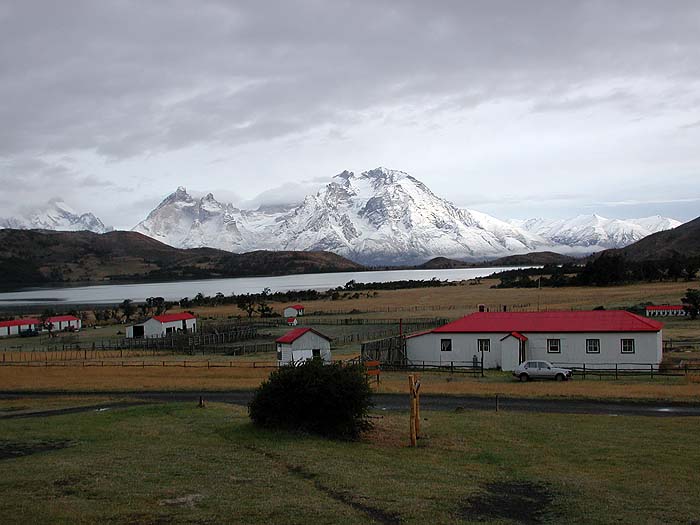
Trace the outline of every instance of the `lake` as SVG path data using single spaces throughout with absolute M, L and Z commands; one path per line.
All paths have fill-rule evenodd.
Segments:
M 475 268 L 432 270 L 410 269 L 406 270 L 352 272 L 301 274 L 270 277 L 250 277 L 147 283 L 29 288 L 0 294 L 0 306 L 55 304 L 115 304 L 127 299 L 139 302 L 143 301 L 148 297 L 163 297 L 167 300 L 175 301 L 185 297 L 193 297 L 200 292 L 210 297 L 221 291 L 224 295 L 252 293 L 258 293 L 268 286 L 273 292 L 280 291 L 315 289 L 321 291 L 345 285 L 350 280 L 363 283 L 409 280 L 428 280 L 433 278 L 450 281 L 457 281 L 486 276 L 499 271 L 516 268 L 489 267 L 491 268 Z

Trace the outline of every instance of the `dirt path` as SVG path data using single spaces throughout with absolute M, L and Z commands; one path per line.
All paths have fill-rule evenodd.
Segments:
M 673 417 L 700 417 L 700 403 L 682 403 L 646 401 L 606 401 L 563 399 L 540 399 L 509 397 L 499 397 L 498 402 L 498 410 L 528 412 L 553 413 L 595 414 L 599 415 Z M 169 391 L 127 392 L 100 392 L 101 396 L 117 396 L 122 399 L 127 398 L 136 399 L 135 403 L 147 401 L 156 402 L 187 402 L 198 403 L 200 395 L 207 401 L 247 405 L 252 396 L 252 391 L 223 391 L 211 392 L 203 391 L 181 392 Z M 476 410 L 496 410 L 496 397 L 433 395 L 421 395 L 421 409 L 426 410 L 449 411 Z M 374 394 L 375 410 L 408 410 L 408 396 L 397 394 Z M 94 396 L 96 392 L 62 392 L 58 393 L 38 392 L 0 392 L 0 399 L 23 397 L 77 396 L 86 395 Z M 118 403 L 42 411 L 47 415 L 95 410 L 101 408 L 118 408 L 122 406 L 130 406 L 131 402 Z M 8 414 L 2 418 L 17 417 L 31 417 L 25 414 Z M 34 418 L 42 412 L 33 412 Z

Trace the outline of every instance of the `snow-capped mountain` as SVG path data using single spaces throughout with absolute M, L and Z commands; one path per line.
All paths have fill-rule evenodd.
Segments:
M 24 216 L 4 219 L 0 217 L 0 228 L 29 229 L 41 229 L 63 231 L 91 231 L 97 233 L 104 233 L 113 229 L 105 226 L 100 219 L 90 212 L 80 214 L 76 212 L 68 205 L 60 199 L 52 199 L 47 205 Z
M 656 232 L 674 228 L 682 223 L 673 219 L 658 216 L 636 219 L 610 219 L 595 214 L 590 215 L 582 215 L 569 219 L 552 220 L 539 218 L 520 221 L 511 221 L 511 223 L 558 245 L 569 247 L 576 252 L 577 248 L 589 251 L 596 251 L 609 248 L 617 248 L 626 246 Z
M 461 209 L 432 193 L 423 183 L 403 172 L 381 168 L 358 174 L 345 171 L 314 195 L 307 196 L 300 205 L 287 209 L 240 210 L 229 204 L 220 204 L 210 194 L 201 199 L 192 198 L 183 187 L 169 196 L 133 229 L 177 247 L 209 246 L 234 251 L 246 251 L 255 249 L 328 250 L 365 263 L 381 263 L 419 261 L 438 255 L 473 259 L 532 251 L 549 247 L 548 242 L 522 229 L 479 212 Z
M 182 187 L 164 199 L 134 230 L 176 247 L 188 248 L 206 246 L 237 252 L 260 249 L 281 250 L 327 250 L 367 264 L 403 264 L 421 262 L 436 256 L 474 260 L 545 250 L 567 253 L 588 253 L 609 247 L 621 247 L 659 230 L 674 227 L 680 222 L 660 217 L 621 221 L 592 215 L 557 221 L 542 219 L 506 222 L 477 211 L 462 209 L 434 194 L 421 182 L 407 173 L 378 167 L 364 173 L 342 172 L 315 194 L 307 196 L 300 205 L 245 210 L 217 201 L 212 194 L 195 199 Z

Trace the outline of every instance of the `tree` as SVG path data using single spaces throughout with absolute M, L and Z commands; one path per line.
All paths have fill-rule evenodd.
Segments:
M 269 379 L 259 387 L 249 405 L 249 415 L 254 424 L 262 427 L 307 432 L 333 438 L 356 439 L 362 432 L 372 427 L 367 415 L 372 404 L 371 397 L 372 393 L 363 365 L 345 366 L 339 363 L 325 364 L 319 360 L 313 360 L 304 364 L 293 366 L 285 366 L 271 373 Z
M 249 318 L 251 318 L 256 309 L 256 298 L 249 294 L 243 294 L 238 296 L 237 297 L 237 307 L 247 313 Z
M 266 287 L 260 295 L 257 300 L 257 311 L 261 317 L 269 317 L 273 310 L 268 303 L 268 298 L 271 293 L 270 288 Z
M 135 311 L 132 300 L 126 299 L 121 303 L 120 308 L 127 323 L 133 315 Z
M 700 312 L 700 289 L 687 289 L 686 296 L 681 299 L 684 309 L 691 319 L 696 320 Z

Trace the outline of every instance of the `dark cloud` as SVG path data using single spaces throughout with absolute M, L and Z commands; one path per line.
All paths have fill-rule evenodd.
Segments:
M 116 1 L 62 3 L 26 1 L 6 5 L 0 13 L 0 71 L 4 80 L 0 87 L 0 154 L 53 153 L 85 148 L 116 159 L 204 143 L 238 144 L 297 133 L 325 124 L 342 123 L 344 114 L 395 103 L 425 104 L 426 99 L 444 99 L 465 106 L 505 96 L 532 98 L 537 108 L 624 102 L 628 95 L 622 89 L 600 99 L 568 96 L 583 84 L 613 79 L 670 78 L 697 81 L 700 74 L 700 6 L 697 2 L 607 1 L 560 2 L 480 1 L 407 2 L 379 1 L 201 2 L 177 1 L 166 4 Z

